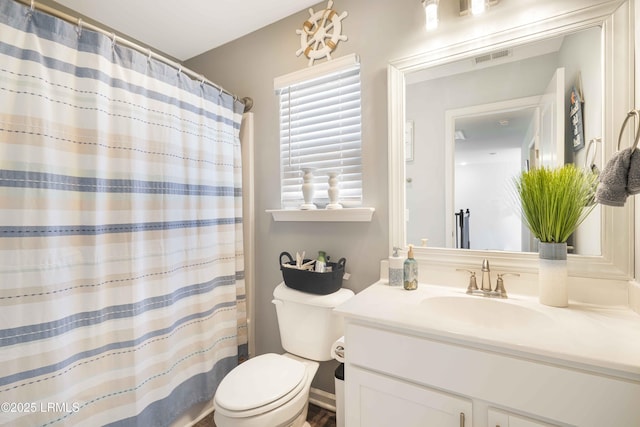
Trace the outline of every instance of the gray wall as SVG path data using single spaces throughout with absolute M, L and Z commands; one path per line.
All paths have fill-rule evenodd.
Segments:
M 275 309 L 271 303 L 273 289 L 282 279 L 276 259 L 281 251 L 314 253 L 324 249 L 335 258 L 346 257 L 351 279 L 343 285 L 357 292 L 379 279 L 379 261 L 387 256 L 388 235 L 387 128 L 387 65 L 389 61 L 407 54 L 401 41 L 424 33 L 424 13 L 418 0 L 402 0 L 390 2 L 359 0 L 339 0 L 334 6 L 340 14 L 344 9 L 350 14 L 343 22 L 343 32 L 350 39 L 339 44 L 333 56 L 337 57 L 355 52 L 361 57 L 362 104 L 363 205 L 376 208 L 372 223 L 299 223 L 275 222 L 264 210 L 280 208 L 278 109 L 277 98 L 273 89 L 273 78 L 308 67 L 306 58 L 294 56 L 300 42 L 296 31 L 309 16 L 306 10 L 188 61 L 185 65 L 239 95 L 253 97 L 255 114 L 256 240 L 256 353 L 281 352 Z M 333 392 L 333 371 L 338 363 L 331 361 L 323 364 L 312 386 Z M 326 1 L 314 6 L 314 11 L 326 7 Z

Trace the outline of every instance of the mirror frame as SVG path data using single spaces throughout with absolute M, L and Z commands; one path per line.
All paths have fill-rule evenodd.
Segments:
M 389 254 L 395 247 L 406 248 L 406 186 L 404 142 L 405 110 L 405 74 L 422 69 L 509 47 L 577 31 L 595 26 L 602 28 L 604 90 L 603 121 L 603 158 L 605 163 L 617 150 L 618 131 L 628 112 L 634 108 L 634 89 L 632 8 L 629 0 L 621 0 L 595 5 L 475 39 L 453 44 L 390 62 L 388 66 L 389 198 Z M 569 276 L 629 281 L 633 276 L 634 256 L 634 218 L 633 199 L 629 199 L 623 208 L 602 207 L 601 242 L 601 256 L 568 255 Z M 525 253 L 416 247 L 413 251 L 418 262 L 453 268 L 472 268 L 479 265 L 484 258 L 489 258 L 493 266 L 503 270 L 524 273 L 537 273 L 538 263 L 538 253 Z M 623 147 L 632 145 L 632 135 L 626 131 L 622 141 Z

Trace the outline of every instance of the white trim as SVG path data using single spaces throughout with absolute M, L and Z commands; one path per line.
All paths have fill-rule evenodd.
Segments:
M 359 63 L 359 57 L 354 53 L 304 69 L 299 70 L 285 75 L 274 78 L 274 90 L 278 90 L 306 81 L 325 76 L 325 75 L 347 69 Z
M 640 284 L 636 281 L 631 281 L 629 284 L 629 307 L 640 315 Z
M 266 212 L 272 214 L 274 221 L 278 222 L 282 221 L 301 222 L 370 222 L 375 211 L 375 208 L 365 207 L 361 208 L 325 209 L 309 210 L 281 209 L 266 210 Z
M 309 402 L 317 406 L 330 411 L 336 412 L 336 395 L 316 388 L 311 387 L 309 395 Z
M 248 112 L 243 114 L 242 124 L 240 132 L 243 169 L 242 173 L 243 177 L 243 227 L 244 249 L 244 263 L 246 306 L 248 345 L 248 356 L 252 357 L 255 353 L 255 304 L 255 280 L 254 276 L 255 268 L 255 212 L 254 143 L 254 113 Z
M 192 427 L 214 413 L 213 398 L 210 401 L 199 404 L 194 405 L 185 413 L 180 417 L 173 422 L 171 426 L 174 427 Z M 194 414 L 197 410 L 202 411 L 198 414 Z

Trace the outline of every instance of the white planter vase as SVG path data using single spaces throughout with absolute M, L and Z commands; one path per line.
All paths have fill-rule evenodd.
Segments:
M 548 243 L 540 242 L 538 247 L 539 257 L 539 302 L 542 304 L 555 307 L 568 307 L 568 280 L 567 257 L 567 243 Z

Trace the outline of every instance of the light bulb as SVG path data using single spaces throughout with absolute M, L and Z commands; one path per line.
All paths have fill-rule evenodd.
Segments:
M 485 0 L 471 0 L 471 12 L 473 15 L 477 15 L 483 13 L 485 10 Z
M 438 0 L 426 0 L 424 3 L 425 12 L 426 20 L 426 28 L 428 31 L 435 30 L 438 25 Z

